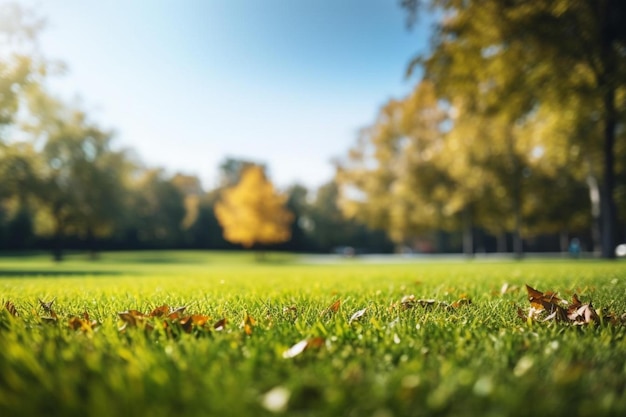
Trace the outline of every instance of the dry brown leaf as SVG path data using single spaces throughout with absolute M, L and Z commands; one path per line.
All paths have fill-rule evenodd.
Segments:
M 181 317 L 183 312 L 186 310 L 187 306 L 182 306 L 172 310 L 170 313 L 168 310 L 168 319 L 173 320 L 175 320 Z
M 543 293 L 533 288 L 528 285 L 526 285 L 526 287 L 528 295 L 528 299 L 532 307 L 536 308 L 537 309 L 543 309 Z
M 125 323 L 131 326 L 136 326 L 138 322 L 143 321 L 146 317 L 144 314 L 136 310 L 128 310 L 123 312 L 119 312 L 118 315 Z
M 437 308 L 450 309 L 458 307 L 465 304 L 471 304 L 471 301 L 467 298 L 462 297 L 456 302 L 456 305 L 451 305 L 446 302 L 433 299 L 416 299 L 414 295 L 407 295 L 403 296 L 400 302 L 400 306 L 404 309 L 410 309 L 419 306 L 425 308 Z M 397 306 L 395 303 L 392 307 Z
M 558 320 L 567 320 L 567 311 L 560 305 L 562 301 L 556 294 L 555 292 L 549 291 L 543 293 L 527 285 L 526 286 L 528 294 L 528 299 L 532 307 L 538 310 L 544 310 L 550 314 L 548 315 L 553 315 Z
M 341 307 L 341 298 L 339 298 L 335 301 L 324 310 L 320 316 L 324 316 L 329 313 L 334 313 L 338 312 L 340 307 Z
M 435 308 L 433 307 L 448 309 L 450 308 L 450 306 L 447 302 L 434 300 L 435 299 L 421 299 L 416 301 L 416 304 L 421 306 L 425 308 Z
M 594 322 L 600 322 L 600 318 L 591 303 L 586 304 L 582 304 L 575 293 L 574 295 L 575 299 L 568 311 L 567 315 L 568 319 L 578 325 L 587 324 Z
M 531 307 L 528 314 L 527 319 L 539 319 L 543 313 L 548 314 L 540 321 L 558 321 L 567 322 L 579 325 L 588 324 L 592 322 L 600 322 L 600 318 L 590 303 L 586 304 L 582 303 L 576 294 L 573 294 L 571 304 L 565 308 L 561 304 L 567 304 L 558 297 L 555 292 L 547 291 L 543 293 L 527 285 L 528 297 Z
M 400 302 L 400 305 L 405 309 L 409 309 L 415 306 L 416 302 L 415 296 L 411 294 L 412 295 L 407 295 L 403 296 Z
M 48 302 L 43 302 L 40 298 L 39 301 L 40 305 L 44 310 L 50 317 L 42 317 L 42 319 L 49 321 L 56 321 L 58 317 L 56 313 L 52 310 L 52 306 L 56 298 L 55 298 Z
M 472 303 L 471 299 L 466 297 L 463 297 L 463 296 L 449 306 L 456 309 L 462 306 L 464 306 L 471 305 Z
M 200 327 L 205 325 L 210 319 L 210 317 L 206 315 L 205 315 L 196 314 L 191 316 L 194 325 L 195 325 Z
M 246 315 L 242 324 L 244 331 L 247 335 L 252 335 L 253 331 L 253 328 L 256 323 L 256 322 L 247 312 Z
M 337 313 L 340 308 L 341 304 L 341 299 L 337 299 L 336 301 L 331 304 L 328 308 L 329 311 L 333 313 Z
M 170 312 L 170 307 L 167 305 L 163 305 L 153 309 L 149 314 L 148 316 L 151 317 L 162 317 L 167 316 Z
M 178 322 L 186 333 L 191 333 L 191 332 L 193 328 L 193 317 L 191 316 L 187 316 L 182 318 L 178 321 Z M 168 321 L 164 321 L 164 326 L 166 326 Z
M 19 315 L 17 310 L 15 306 L 11 301 L 7 300 L 4 306 L 7 311 L 14 317 L 18 317 Z
M 207 323 L 210 317 L 205 315 L 194 314 L 194 315 L 185 316 L 180 318 L 177 323 L 181 325 L 181 326 L 185 332 L 190 333 L 193 329 L 195 325 L 196 328 L 203 327 Z M 164 326 L 169 322 L 165 321 Z
M 222 319 L 215 323 L 213 326 L 216 331 L 220 331 L 224 330 L 226 323 L 227 325 L 227 320 L 226 318 L 222 318 Z
M 76 316 L 71 317 L 68 322 L 69 327 L 75 330 L 80 330 L 84 332 L 91 332 L 94 328 L 98 326 L 98 322 L 96 320 L 90 321 L 89 316 L 87 312 L 83 313 L 83 318 Z

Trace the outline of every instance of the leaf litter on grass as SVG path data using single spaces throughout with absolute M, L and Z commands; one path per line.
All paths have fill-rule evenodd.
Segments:
M 609 322 L 615 324 L 623 322 L 624 314 L 619 319 L 614 313 L 609 313 L 601 318 L 593 306 L 591 301 L 583 304 L 575 292 L 572 296 L 572 301 L 569 303 L 559 297 L 556 292 L 550 291 L 542 292 L 526 284 L 527 293 L 530 306 L 526 312 L 521 308 L 517 306 L 517 314 L 522 320 L 531 321 L 547 322 L 551 321 L 567 323 L 575 325 L 587 325 L 592 323 L 597 324 L 603 322 Z

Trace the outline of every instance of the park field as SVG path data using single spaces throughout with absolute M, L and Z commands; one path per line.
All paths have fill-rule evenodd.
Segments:
M 302 416 L 626 416 L 626 298 L 626 262 L 578 260 L 421 261 L 381 264 L 351 258 L 326 264 L 309 262 L 294 255 L 269 254 L 264 262 L 256 262 L 253 254 L 197 252 L 105 253 L 95 262 L 80 254 L 69 255 L 66 261 L 55 265 L 47 255 L 0 257 L 0 416 L 252 416 L 275 415 Z M 589 323 L 527 318 L 531 306 L 525 284 L 541 291 L 552 291 L 569 304 L 574 293 L 598 315 Z

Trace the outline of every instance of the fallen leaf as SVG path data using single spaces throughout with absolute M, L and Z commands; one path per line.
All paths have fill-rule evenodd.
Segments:
M 310 348 L 314 348 L 323 346 L 325 342 L 325 339 L 321 337 L 314 337 L 316 338 L 305 339 L 293 345 L 293 346 L 283 353 L 283 358 L 289 359 L 299 355 L 307 349 Z
M 170 314 L 170 307 L 167 305 L 163 305 L 154 309 L 150 312 L 149 317 L 163 317 Z
M 225 326 L 227 323 L 227 322 L 226 318 L 222 318 L 222 319 L 215 323 L 214 326 L 213 326 L 216 331 L 220 331 L 224 330 Z
M 182 313 L 186 310 L 187 306 L 182 306 L 172 310 L 171 312 L 168 312 L 168 319 L 173 320 L 175 320 L 182 316 Z
M 210 317 L 206 315 L 205 315 L 195 314 L 197 315 L 192 315 L 191 317 L 194 325 L 199 326 L 204 326 L 210 319 Z
M 80 330 L 84 332 L 91 332 L 94 328 L 98 326 L 98 322 L 96 320 L 90 321 L 89 316 L 87 312 L 83 313 L 83 318 L 76 316 L 71 317 L 68 322 L 69 327 L 75 330 Z
M 271 412 L 277 413 L 281 413 L 286 411 L 288 403 L 291 393 L 286 387 L 278 386 L 273 388 L 262 396 L 261 402 L 262 406 L 267 410 Z
M 558 321 L 567 321 L 567 312 L 560 304 L 562 300 L 554 292 L 548 291 L 543 293 L 527 285 L 526 286 L 528 294 L 528 299 L 532 307 L 538 310 L 545 310 L 551 319 L 555 319 Z
M 253 331 L 253 328 L 256 323 L 256 322 L 247 312 L 243 322 L 242 325 L 243 329 L 244 327 L 244 332 L 248 335 L 252 335 Z
M 521 288 L 517 285 L 512 285 L 508 283 L 505 282 L 501 287 L 499 291 L 497 292 L 494 291 L 494 295 L 501 295 L 517 293 L 520 289 Z
M 584 324 L 588 324 L 592 322 L 599 322 L 600 318 L 591 303 L 586 304 L 582 304 L 575 293 L 572 304 L 568 309 L 567 318 L 576 324 L 580 325 Z
M 463 296 L 449 306 L 456 309 L 462 306 L 471 305 L 472 303 L 471 299 L 466 297 L 463 297 Z
M 411 294 L 412 295 L 407 295 L 403 296 L 400 302 L 401 306 L 405 309 L 409 309 L 415 306 L 416 302 L 415 296 Z
M 40 299 L 39 298 L 39 303 L 46 313 L 50 316 L 49 319 L 53 319 L 55 322 L 57 318 L 57 314 L 52 310 L 52 306 L 56 298 L 55 298 L 48 302 L 44 302 Z
M 356 311 L 351 317 L 348 324 L 350 324 L 353 322 L 358 320 L 363 317 L 367 310 L 367 308 L 363 308 L 363 309 Z
M 334 313 L 338 312 L 339 309 L 341 305 L 341 299 L 337 299 L 336 301 L 331 304 L 328 308 L 328 310 Z
M 184 317 L 179 320 L 179 323 L 183 329 L 186 333 L 191 333 L 191 332 L 193 328 L 193 320 L 192 316 L 186 316 L 188 317 Z M 164 326 L 166 326 L 168 322 L 164 322 Z
M 308 341 L 309 340 L 305 339 L 293 345 L 293 346 L 283 353 L 283 358 L 292 358 L 302 353 L 307 348 L 308 344 Z
M 526 287 L 528 295 L 528 299 L 532 307 L 536 308 L 537 309 L 543 309 L 543 293 L 533 288 L 528 285 L 526 285 Z
M 122 312 L 118 312 L 118 316 L 127 324 L 131 326 L 136 326 L 138 322 L 144 320 L 146 316 L 142 313 L 136 310 L 129 310 Z
M 566 302 L 558 297 L 555 292 L 547 291 L 543 293 L 527 285 L 528 299 L 531 305 L 530 309 L 526 318 L 528 320 L 539 320 L 543 322 L 555 320 L 556 321 L 567 322 L 578 325 L 588 324 L 594 322 L 600 322 L 600 318 L 591 303 L 583 304 L 575 293 L 573 294 L 571 304 L 568 306 Z M 518 307 L 518 315 L 521 315 Z M 542 318 L 542 314 L 547 315 Z
M 335 301 L 319 315 L 322 316 L 323 316 L 329 313 L 337 313 L 340 308 L 341 304 L 341 299 L 338 299 Z
M 455 308 L 461 305 L 465 304 L 469 304 L 472 302 L 468 299 L 462 298 L 458 300 L 456 306 L 452 306 L 446 302 L 440 301 L 433 299 L 416 299 L 414 295 L 407 295 L 403 296 L 400 302 L 400 306 L 404 309 L 410 309 L 415 307 L 420 306 L 424 308 L 435 308 L 435 307 L 447 309 Z M 397 305 L 395 303 L 392 307 Z
M 7 300 L 4 306 L 7 311 L 14 317 L 18 317 L 19 315 L 17 310 L 15 306 L 12 302 Z

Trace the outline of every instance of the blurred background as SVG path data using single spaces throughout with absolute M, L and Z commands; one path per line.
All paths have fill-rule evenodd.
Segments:
M 12 1 L 0 0 L 0 249 L 4 251 L 49 250 L 60 260 L 65 250 L 196 249 L 262 249 L 354 255 L 364 253 L 489 253 L 560 252 L 575 256 L 589 253 L 611 259 L 626 236 L 626 6 L 619 1 L 557 0 L 529 3 L 490 1 L 349 0 L 340 2 L 234 1 Z

